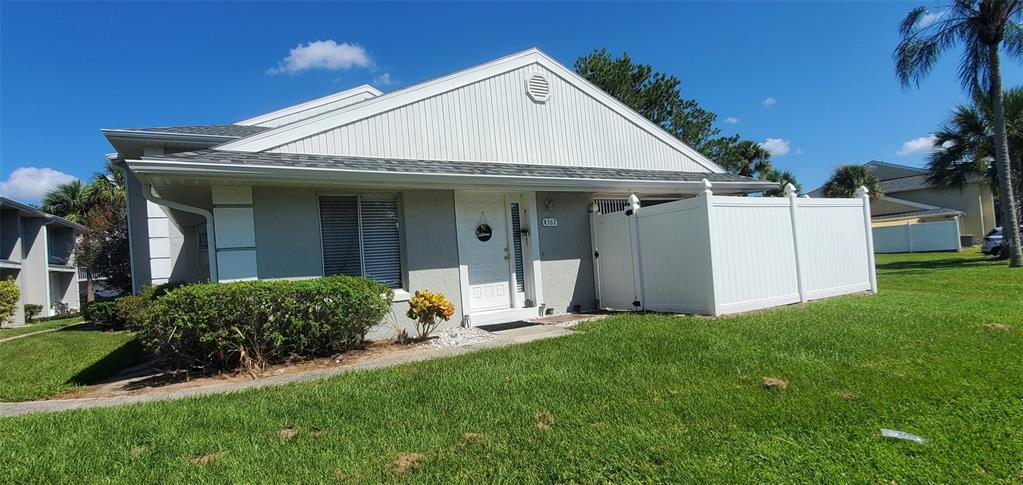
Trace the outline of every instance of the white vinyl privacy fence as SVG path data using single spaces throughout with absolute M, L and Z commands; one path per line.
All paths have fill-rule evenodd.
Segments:
M 820 199 L 798 198 L 791 187 L 784 198 L 714 196 L 709 182 L 704 181 L 705 188 L 699 197 L 640 208 L 634 196 L 629 199 L 634 203 L 625 212 L 592 215 L 595 275 L 600 306 L 606 308 L 720 315 L 870 290 L 876 292 L 869 200 L 863 188 L 860 197 L 852 199 Z
M 957 251 L 961 248 L 959 224 L 957 218 L 952 220 L 924 223 L 904 224 L 873 228 L 874 250 L 880 253 L 920 252 L 933 251 Z

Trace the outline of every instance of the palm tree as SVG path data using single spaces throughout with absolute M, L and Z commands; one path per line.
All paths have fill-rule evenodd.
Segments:
M 731 159 L 725 162 L 725 166 L 730 172 L 748 177 L 753 177 L 758 175 L 763 177 L 773 171 L 770 159 L 771 153 L 755 142 L 750 140 L 744 140 L 737 143 L 733 149 Z
M 995 151 L 993 115 L 988 98 L 979 94 L 974 96 L 972 105 L 958 105 L 948 121 L 935 132 L 935 148 L 928 160 L 928 181 L 936 187 L 961 188 L 970 182 L 985 177 L 991 187 L 998 187 L 998 172 L 992 163 Z M 1018 202 L 1023 194 L 1023 116 L 1023 88 L 1013 88 L 1005 92 L 1005 116 L 1010 157 L 1010 168 L 1013 180 L 1014 198 L 1017 202 L 1017 215 L 1020 209 Z
M 918 7 L 910 11 L 903 20 L 899 29 L 902 38 L 894 54 L 897 74 L 904 87 L 917 84 L 928 75 L 944 51 L 957 45 L 964 49 L 960 61 L 959 76 L 964 88 L 972 92 L 982 92 L 988 97 L 992 108 L 995 145 L 994 155 L 999 185 L 998 193 L 1002 207 L 1004 233 L 1009 243 L 1011 267 L 1023 267 L 1023 253 L 1020 246 L 1019 225 L 1012 187 L 1003 90 L 1000 68 L 1000 52 L 1003 46 L 1009 56 L 1017 58 L 1023 57 L 1023 26 L 1016 22 L 1023 13 L 1023 0 L 956 0 L 936 16 L 927 16 L 927 7 Z
M 880 182 L 876 175 L 864 165 L 845 165 L 837 167 L 823 187 L 825 196 L 831 198 L 850 198 L 855 197 L 857 191 L 861 186 L 867 188 L 871 199 L 875 199 L 883 195 Z
M 795 175 L 789 170 L 783 170 L 781 171 L 773 170 L 764 175 L 765 179 L 776 183 L 777 187 L 764 192 L 764 195 L 770 197 L 779 197 L 784 195 L 784 189 L 787 184 L 791 184 L 795 187 L 797 195 L 802 190 L 802 186 L 796 179 Z
M 73 222 L 81 222 L 90 208 L 89 199 L 86 193 L 86 187 L 79 179 L 59 185 L 45 194 L 42 200 L 42 205 L 41 209 L 45 212 L 65 218 Z
M 92 206 L 103 204 L 108 204 L 118 207 L 124 206 L 125 200 L 125 194 L 124 173 L 115 167 L 113 163 L 108 161 L 105 172 L 99 172 L 95 173 L 92 180 L 84 190 L 87 203 Z

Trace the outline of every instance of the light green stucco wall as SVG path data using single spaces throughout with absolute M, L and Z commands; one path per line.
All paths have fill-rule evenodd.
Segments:
M 589 219 L 589 206 L 592 202 L 591 194 L 566 192 L 538 192 L 536 195 L 540 218 L 555 217 L 559 220 L 557 227 L 539 227 L 539 237 L 542 265 L 543 302 L 557 313 L 571 312 L 576 304 L 583 310 L 594 309 L 595 295 L 592 265 Z
M 953 189 L 946 190 L 938 189 L 924 189 L 887 194 L 892 197 L 942 207 L 958 210 L 965 213 L 960 220 L 960 233 L 965 234 L 972 234 L 979 239 L 995 226 L 995 221 L 991 191 L 987 184 L 973 183 L 966 186 L 963 190 Z

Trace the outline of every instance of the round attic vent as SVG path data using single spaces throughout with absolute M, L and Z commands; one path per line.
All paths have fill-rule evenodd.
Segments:
M 543 103 L 549 99 L 550 95 L 550 86 L 547 80 L 540 74 L 536 74 L 526 79 L 526 91 L 529 97 L 536 102 Z

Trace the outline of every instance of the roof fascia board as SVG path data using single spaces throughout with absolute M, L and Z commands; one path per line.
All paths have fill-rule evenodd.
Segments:
M 19 211 L 22 216 L 32 218 L 40 218 L 46 220 L 45 225 L 54 224 L 66 226 L 76 230 L 82 231 L 87 230 L 85 226 L 68 220 L 64 218 L 45 212 L 39 209 L 12 199 L 4 198 L 0 198 L 0 207 L 11 207 Z
M 905 165 L 892 163 L 884 161 L 873 160 L 864 165 L 872 165 L 885 166 L 895 168 L 903 169 L 917 172 L 918 174 L 927 173 L 924 169 L 919 168 Z
M 928 210 L 939 209 L 946 209 L 941 207 L 907 200 L 888 196 L 883 194 L 880 199 L 895 203 Z
M 344 108 L 319 115 L 231 142 L 217 148 L 223 150 L 254 152 L 264 151 L 341 126 L 432 97 L 533 64 L 539 64 L 640 128 L 689 157 L 712 172 L 723 173 L 724 169 L 647 119 L 538 49 L 533 48 L 432 80 L 421 83 Z
M 485 184 L 498 186 L 526 184 L 534 187 L 557 188 L 570 188 L 578 190 L 605 190 L 626 187 L 633 189 L 698 192 L 702 187 L 701 181 L 669 181 L 571 178 L 524 176 L 501 176 L 473 174 L 420 173 L 416 172 L 386 172 L 314 167 L 257 166 L 241 164 L 214 164 L 191 162 L 140 159 L 126 161 L 132 172 L 151 175 L 210 176 L 253 176 L 286 180 L 306 180 L 314 182 L 326 182 L 333 174 L 338 180 L 356 182 L 374 182 L 400 184 L 410 183 L 415 184 L 443 182 L 459 185 Z M 740 182 L 713 182 L 713 186 L 731 192 L 754 192 L 761 191 L 777 186 L 772 182 L 756 181 Z
M 354 88 L 335 93 L 274 111 L 236 122 L 233 124 L 249 126 L 258 126 L 262 123 L 296 113 L 315 108 L 321 105 L 355 96 L 361 94 L 369 93 L 375 97 L 383 95 L 383 92 L 367 84 L 363 84 Z
M 113 138 L 130 139 L 136 139 L 159 141 L 205 142 L 220 143 L 238 139 L 238 137 L 227 135 L 217 135 L 201 134 L 158 132 L 139 130 L 109 129 L 101 129 L 100 131 L 109 139 Z

